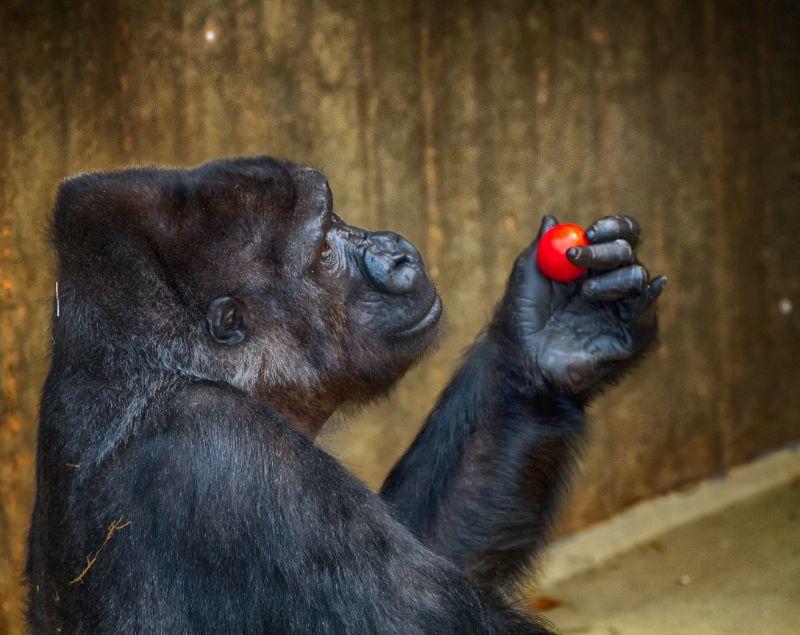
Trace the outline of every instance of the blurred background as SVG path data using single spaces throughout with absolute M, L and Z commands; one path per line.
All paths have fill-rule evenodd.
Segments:
M 591 437 L 557 534 L 562 537 L 610 518 L 637 503 L 699 482 L 800 440 L 800 87 L 800 3 L 790 0 L 723 0 L 430 2 L 305 0 L 167 1 L 2 0 L 0 4 L 0 633 L 20 630 L 20 574 L 32 495 L 37 406 L 47 362 L 48 326 L 54 289 L 53 255 L 44 238 L 56 186 L 67 174 L 138 164 L 187 165 L 225 156 L 271 153 L 324 169 L 330 179 L 338 211 L 352 224 L 400 231 L 420 247 L 445 300 L 446 318 L 442 347 L 404 380 L 390 398 L 355 414 L 321 442 L 373 488 L 410 442 L 463 352 L 489 317 L 515 256 L 531 239 L 544 213 L 581 224 L 612 212 L 637 215 L 644 227 L 643 262 L 670 281 L 662 302 L 662 346 L 637 372 L 591 407 Z M 785 585 L 769 593 L 787 600 L 767 610 L 779 612 L 800 599 L 800 486 L 791 483 L 744 519 L 719 519 L 714 527 L 744 527 L 751 537 L 779 526 L 777 568 L 789 566 Z M 601 605 L 592 615 L 575 616 L 598 597 L 598 582 L 586 578 L 561 596 L 533 598 L 567 632 L 622 632 Z M 696 536 L 650 542 L 650 553 L 631 565 L 642 589 L 663 568 L 670 549 L 699 548 Z M 671 632 L 656 614 L 652 632 Z M 784 632 L 786 621 L 762 632 Z M 725 585 L 739 574 L 725 570 Z

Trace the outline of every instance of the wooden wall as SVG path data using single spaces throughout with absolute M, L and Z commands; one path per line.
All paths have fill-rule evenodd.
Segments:
M 52 255 L 42 237 L 58 180 L 73 172 L 141 163 L 190 164 L 221 156 L 258 153 L 284 155 L 327 170 L 340 211 L 355 224 L 398 229 L 420 246 L 440 287 L 449 313 L 442 348 L 404 381 L 393 397 L 357 415 L 324 443 L 371 485 L 375 485 L 415 433 L 424 414 L 498 297 L 513 258 L 531 237 L 543 213 L 583 223 L 603 213 L 630 212 L 641 218 L 647 234 L 642 256 L 653 269 L 671 278 L 663 302 L 663 347 L 632 377 L 593 407 L 592 439 L 565 516 L 565 531 L 608 516 L 635 501 L 697 480 L 800 437 L 800 249 L 800 4 L 789 0 L 522 1 L 486 2 L 315 1 L 7 0 L 0 9 L 0 631 L 19 629 L 17 584 L 31 499 L 37 401 L 46 363 L 48 318 L 53 292 Z

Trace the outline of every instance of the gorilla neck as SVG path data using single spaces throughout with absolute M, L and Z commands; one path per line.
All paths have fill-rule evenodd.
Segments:
M 311 439 L 314 440 L 323 426 L 334 411 L 334 407 L 325 406 L 311 407 L 306 406 L 294 407 L 287 405 L 277 406 L 273 404 L 269 404 L 278 411 L 291 426 Z

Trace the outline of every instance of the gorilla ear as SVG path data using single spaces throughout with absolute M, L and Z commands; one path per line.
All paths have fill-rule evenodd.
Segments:
M 229 345 L 236 345 L 242 343 L 247 335 L 247 314 L 245 305 L 241 300 L 231 297 L 223 296 L 217 298 L 210 304 L 207 315 L 207 321 L 210 333 L 213 339 L 219 343 Z

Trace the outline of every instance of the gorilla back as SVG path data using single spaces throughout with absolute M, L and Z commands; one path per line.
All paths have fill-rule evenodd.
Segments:
M 52 360 L 41 403 L 37 460 L 37 491 L 28 547 L 29 623 L 34 632 L 111 630 L 329 632 L 545 632 L 535 621 L 510 608 L 495 589 L 464 568 L 393 509 L 409 505 L 388 492 L 376 497 L 313 443 L 313 437 L 332 411 L 346 401 L 369 399 L 387 390 L 436 340 L 441 303 L 417 250 L 398 234 L 366 231 L 347 225 L 334 212 L 330 189 L 320 172 L 266 157 L 214 162 L 188 170 L 134 169 L 113 173 L 79 175 L 62 183 L 55 207 L 52 236 L 58 253 L 59 315 L 52 318 Z

